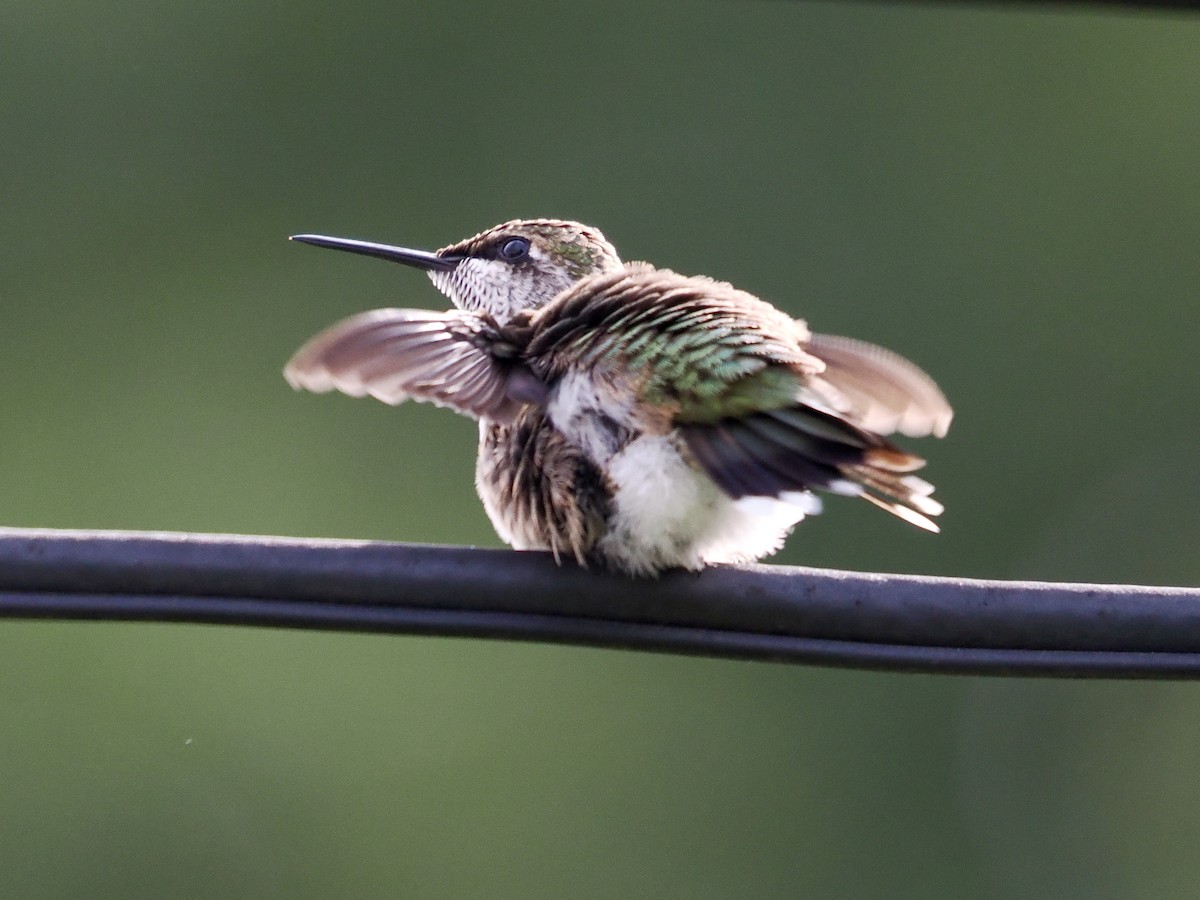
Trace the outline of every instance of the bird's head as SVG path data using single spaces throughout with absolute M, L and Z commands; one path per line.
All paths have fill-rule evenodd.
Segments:
M 502 324 L 523 311 L 538 309 L 586 276 L 614 270 L 623 266 L 616 250 L 597 229 L 575 222 L 548 219 L 512 220 L 434 252 L 318 235 L 296 235 L 295 241 L 374 256 L 426 270 L 434 284 L 460 309 L 487 312 Z

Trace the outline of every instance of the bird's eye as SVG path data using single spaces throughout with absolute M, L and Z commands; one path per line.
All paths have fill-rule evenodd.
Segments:
M 505 240 L 499 245 L 497 252 L 499 258 L 508 262 L 516 262 L 526 258 L 529 254 L 530 248 L 530 241 L 522 237 L 513 237 Z

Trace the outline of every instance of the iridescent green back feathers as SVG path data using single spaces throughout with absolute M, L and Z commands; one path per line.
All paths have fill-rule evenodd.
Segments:
M 543 378 L 553 379 L 569 368 L 589 368 L 631 381 L 640 402 L 668 409 L 676 422 L 710 422 L 763 409 L 780 408 L 794 402 L 806 378 L 822 370 L 824 364 L 800 348 L 808 329 L 764 302 L 729 285 L 701 277 L 688 277 L 636 262 L 619 271 L 586 279 L 534 316 L 537 325 L 526 352 Z

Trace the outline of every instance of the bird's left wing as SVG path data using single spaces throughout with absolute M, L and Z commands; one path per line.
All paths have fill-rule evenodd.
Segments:
M 393 406 L 409 399 L 438 404 L 469 416 L 509 422 L 523 406 L 543 400 L 546 388 L 521 364 L 519 348 L 512 345 L 489 317 L 461 310 L 441 311 L 380 309 L 353 316 L 334 325 L 312 338 L 293 356 L 284 369 L 285 378 L 294 388 L 318 392 L 337 390 L 354 397 L 371 396 Z
M 836 390 L 849 406 L 849 412 L 856 423 L 869 430 L 884 434 L 899 433 L 913 437 L 932 435 L 942 438 L 947 433 L 954 414 L 945 396 L 931 377 L 910 361 L 883 347 L 846 337 L 811 334 L 804 347 L 827 366 L 819 378 Z

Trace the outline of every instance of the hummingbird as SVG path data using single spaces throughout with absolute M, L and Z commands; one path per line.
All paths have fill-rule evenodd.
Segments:
M 284 376 L 295 389 L 374 397 L 393 406 L 409 399 L 442 405 L 479 421 L 476 489 L 499 536 L 517 550 L 549 550 L 555 558 L 633 576 L 655 576 L 664 570 L 754 561 L 777 551 L 798 521 L 821 510 L 819 492 L 860 497 L 910 523 L 936 533 L 933 519 L 943 511 L 931 484 L 914 474 L 925 462 L 888 439 L 889 434 L 944 436 L 953 413 L 937 384 L 913 363 L 882 347 L 850 338 L 819 334 L 762 299 L 706 276 L 686 276 L 642 262 L 626 263 L 598 229 L 563 219 L 512 220 L 433 252 L 316 234 L 293 235 L 301 243 L 372 256 L 424 270 L 454 309 L 379 309 L 351 316 L 313 337 L 287 363 Z

